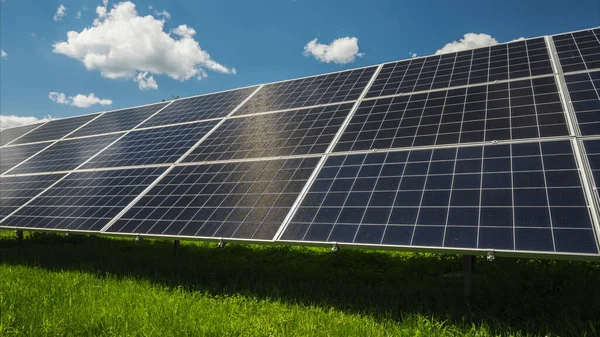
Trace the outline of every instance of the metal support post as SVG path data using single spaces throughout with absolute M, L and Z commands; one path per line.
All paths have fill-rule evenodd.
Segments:
M 463 268 L 464 290 L 464 295 L 466 299 L 470 298 L 472 291 L 472 279 L 475 268 L 475 256 L 471 255 L 463 255 Z

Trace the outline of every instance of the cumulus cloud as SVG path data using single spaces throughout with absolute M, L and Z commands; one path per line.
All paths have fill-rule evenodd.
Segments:
M 48 96 L 51 100 L 57 103 L 62 104 L 70 105 L 82 108 L 86 108 L 98 104 L 103 105 L 103 106 L 112 104 L 112 100 L 108 99 L 101 99 L 96 97 L 94 93 L 90 93 L 89 95 L 78 94 L 74 96 L 67 97 L 64 93 L 54 92 L 50 92 Z
M 170 13 L 165 10 L 161 10 L 163 11 L 154 11 L 155 15 L 158 17 L 162 17 L 166 20 L 170 20 L 171 18 L 171 17 Z
M 51 119 L 50 115 L 42 118 L 32 117 L 27 116 L 5 115 L 0 115 L 0 129 L 3 129 L 17 127 L 46 121 Z
M 5 58 L 7 58 L 7 54 L 4 50 L 0 50 L 0 57 Z
M 442 48 L 436 51 L 435 54 L 436 55 L 447 53 L 454 52 L 481 47 L 489 46 L 498 44 L 497 40 L 491 36 L 487 34 L 467 33 L 460 40 L 451 42 L 447 44 Z
M 56 22 L 61 21 L 66 15 L 67 8 L 63 5 L 61 4 L 57 9 L 53 19 Z
M 409 51 L 409 56 L 412 58 L 414 58 L 418 56 L 416 53 L 410 52 Z
M 88 70 L 98 70 L 103 77 L 114 79 L 124 78 L 133 80 L 140 85 L 139 74 L 148 81 L 151 88 L 158 85 L 151 75 L 166 75 L 173 79 L 184 81 L 194 77 L 202 77 L 204 69 L 222 73 L 235 74 L 235 69 L 226 67 L 212 59 L 208 52 L 200 48 L 199 44 L 194 38 L 196 31 L 186 25 L 181 25 L 169 32 L 164 31 L 164 20 L 155 18 L 151 15 L 139 16 L 133 3 L 128 1 L 115 4 L 109 11 L 106 0 L 103 5 L 96 8 L 97 17 L 92 26 L 84 29 L 80 32 L 70 30 L 67 34 L 67 40 L 55 43 L 53 47 L 55 53 L 62 54 L 82 62 Z
M 322 62 L 329 63 L 333 62 L 339 64 L 345 64 L 353 62 L 358 57 L 362 57 L 365 53 L 359 53 L 358 39 L 355 37 L 343 37 L 335 40 L 328 44 L 324 44 L 318 43 L 318 39 L 316 38 L 310 41 L 305 45 L 303 54 L 306 56 L 313 56 L 318 60 Z
M 81 19 L 82 13 L 81 11 L 77 11 L 76 16 L 77 19 Z
M 158 89 L 158 85 L 152 75 L 148 77 L 148 72 L 144 72 L 142 73 L 138 73 L 134 81 L 138 83 L 138 86 L 140 90 L 144 91 L 154 89 Z

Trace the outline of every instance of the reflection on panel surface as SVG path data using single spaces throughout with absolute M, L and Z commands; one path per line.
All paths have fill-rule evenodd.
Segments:
M 4 218 L 41 192 L 62 177 L 65 174 L 49 174 L 45 175 L 18 176 L 8 177 L 0 177 L 0 220 L 4 219 Z M 0 226 L 5 225 L 0 222 Z
M 295 159 L 184 166 L 176 167 L 170 172 L 119 220 L 109 228 L 108 232 L 154 234 L 156 235 L 239 238 L 271 240 L 277 231 L 319 160 L 318 158 Z

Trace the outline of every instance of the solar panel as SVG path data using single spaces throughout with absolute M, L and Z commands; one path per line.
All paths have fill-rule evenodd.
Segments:
M 547 49 L 543 38 L 528 40 L 458 52 L 385 64 L 367 94 L 367 98 L 458 86 L 541 75 L 553 73 Z
M 160 235 L 207 237 L 220 237 L 271 240 L 277 231 L 319 160 L 318 158 L 295 159 L 213 164 L 176 167 L 169 173 L 110 228 L 106 232 L 137 233 Z
M 32 156 L 43 149 L 51 144 L 51 141 L 46 143 L 40 143 L 25 145 L 4 147 L 0 148 L 0 174 L 4 173 L 11 169 L 26 159 Z
M 165 102 L 146 106 L 119 110 L 118 111 L 108 112 L 86 125 L 69 136 L 69 138 L 94 135 L 113 132 L 125 131 L 133 128 L 169 103 Z
M 45 175 L 36 175 L 0 177 L 0 206 L 0 221 L 31 199 L 40 193 L 56 181 L 64 176 L 64 174 L 49 174 Z M 3 225 L 0 222 L 0 227 Z
M 3 146 L 20 137 L 30 131 L 40 126 L 43 123 L 36 123 L 38 124 L 33 124 L 1 130 L 0 131 L 0 146 Z
M 405 151 L 329 157 L 282 237 L 283 240 L 360 243 L 378 245 L 414 246 L 552 252 L 598 253 L 591 222 L 570 141 L 554 141 L 498 145 Z
M 571 33 L 567 33 L 553 36 L 554 44 L 559 57 L 563 72 L 570 72 L 584 70 L 590 70 L 600 68 L 600 29 L 594 29 L 592 30 L 582 31 Z
M 19 174 L 41 172 L 52 172 L 72 170 L 90 158 L 120 136 L 120 134 L 112 134 L 110 135 L 98 136 L 94 137 L 69 140 L 63 140 L 55 143 L 29 160 L 23 163 L 9 172 L 11 174 Z
M 463 143 L 558 136 L 569 135 L 563 110 L 554 77 L 539 78 L 437 91 L 426 93 L 407 95 L 363 101 L 357 110 L 336 146 L 334 151 L 362 150 Z
M 83 125 L 94 118 L 98 117 L 98 114 L 93 114 L 89 115 L 85 115 L 77 117 L 53 120 L 52 120 L 38 128 L 11 143 L 11 145 L 31 143 L 34 142 L 39 142 L 53 140 L 57 140 L 65 136 Z
M 339 104 L 322 107 L 303 109 L 230 119 L 223 124 L 195 149 L 184 161 L 193 162 L 279 156 L 324 153 L 352 108 L 353 103 Z
M 72 173 L 17 212 L 3 221 L 1 225 L 6 227 L 58 229 L 98 231 L 104 226 L 163 172 L 167 168 L 144 168 L 139 169 L 81 172 Z
M 238 116 L 252 113 L 272 111 L 304 107 L 323 104 L 350 101 L 358 99 L 364 88 L 370 80 L 377 67 L 364 68 L 294 80 L 265 85 L 234 114 Z
M 173 101 L 168 107 L 152 118 L 143 124 L 143 127 L 155 126 L 203 120 L 223 117 L 227 115 L 250 95 L 258 87 L 249 87 L 240 89 L 177 100 Z
M 598 193 L 598 188 L 600 188 L 600 139 L 596 139 L 594 140 L 587 140 L 583 141 L 587 155 L 587 159 L 589 163 L 594 181 L 596 189 L 596 193 Z
M 218 123 L 215 121 L 187 124 L 156 128 L 130 132 L 124 137 L 113 144 L 108 148 L 83 166 L 83 168 L 99 168 L 128 166 L 173 163 L 176 161 L 210 130 Z
M 600 134 L 600 72 L 591 72 L 569 75 L 565 75 L 565 79 L 574 111 L 577 119 L 579 128 L 582 135 L 596 135 Z

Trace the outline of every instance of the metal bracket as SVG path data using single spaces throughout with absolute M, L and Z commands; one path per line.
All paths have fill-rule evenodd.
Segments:
M 220 238 L 220 239 L 217 245 L 217 248 L 224 248 L 226 244 L 224 240 L 222 239 L 224 238 Z
M 336 253 L 339 251 L 339 247 L 336 241 L 335 243 L 333 243 L 331 250 L 331 252 L 335 254 Z
M 68 229 L 65 233 L 65 237 L 69 237 L 70 236 L 70 232 Z
M 16 238 L 19 243 L 22 243 L 23 239 L 23 231 L 18 229 L 16 231 L 15 229 Z
M 138 234 L 135 239 L 134 242 L 138 243 L 138 242 L 142 241 L 142 238 L 140 234 Z
M 495 252 L 493 251 L 488 251 L 486 255 L 486 260 L 491 263 L 495 261 Z

